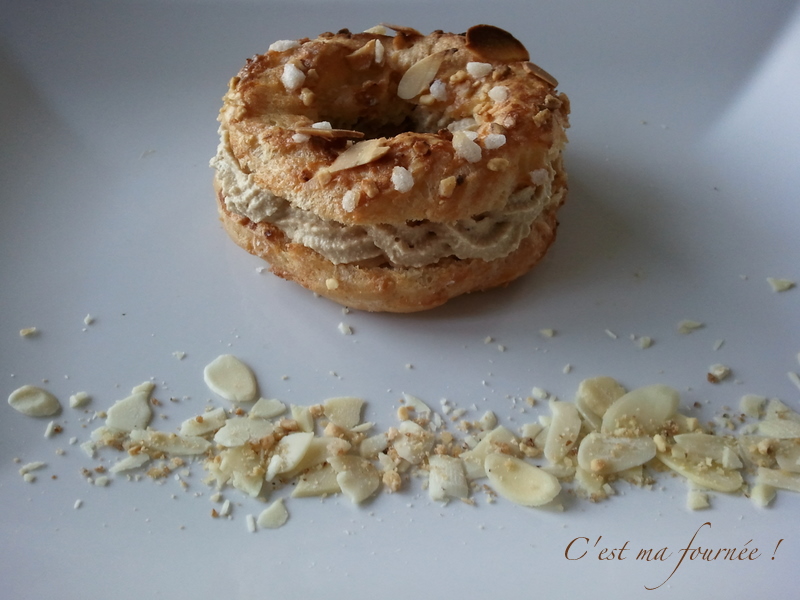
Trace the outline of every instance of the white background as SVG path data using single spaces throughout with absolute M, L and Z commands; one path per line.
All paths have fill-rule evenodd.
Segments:
M 793 2 L 287 2 L 3 2 L 0 24 L 0 256 L 0 390 L 5 395 L 24 383 L 43 385 L 63 401 L 81 389 L 93 395 L 92 410 L 105 409 L 139 383 L 154 377 L 157 398 L 168 400 L 155 424 L 169 429 L 218 400 L 203 385 L 201 368 L 220 353 L 235 353 L 254 368 L 263 394 L 296 404 L 312 404 L 334 395 L 360 395 L 368 401 L 366 418 L 388 428 L 402 391 L 413 393 L 435 406 L 444 397 L 478 417 L 489 408 L 512 428 L 534 419 L 545 407 L 518 411 L 533 385 L 570 400 L 582 378 L 604 374 L 630 387 L 663 382 L 682 391 L 684 411 L 707 420 L 735 407 L 745 392 L 777 397 L 798 409 L 800 394 L 785 373 L 800 370 L 800 289 L 775 294 L 766 277 L 799 280 L 800 13 Z M 460 32 L 482 21 L 506 28 L 527 44 L 533 60 L 555 75 L 574 106 L 567 159 L 571 189 L 553 251 L 534 272 L 505 289 L 460 298 L 441 308 L 414 316 L 353 313 L 257 269 L 261 263 L 228 241 L 217 220 L 208 162 L 216 146 L 216 115 L 229 78 L 276 39 L 308 37 L 346 27 L 358 32 L 380 22 Z M 563 514 L 526 509 L 476 496 L 477 506 L 432 504 L 418 486 L 358 508 L 341 499 L 289 501 L 290 521 L 281 530 L 247 533 L 244 516 L 262 507 L 230 490 L 225 495 L 236 502 L 232 521 L 210 519 L 209 491 L 195 467 L 187 493 L 173 481 L 132 483 L 118 477 L 107 489 L 90 488 L 78 471 L 93 464 L 66 440 L 90 435 L 82 414 L 66 407 L 57 419 L 66 432 L 50 440 L 42 437 L 47 420 L 28 419 L 0 405 L 0 526 L 2 595 L 9 598 L 308 598 L 321 593 L 356 598 L 545 597 L 789 597 L 800 552 L 796 497 L 783 492 L 770 509 L 758 510 L 745 498 L 714 494 L 711 511 L 687 512 L 684 483 L 663 475 L 651 492 L 619 484 L 619 495 L 596 505 L 567 496 Z M 664 586 L 681 550 L 705 521 L 695 546 L 760 548 L 756 561 L 684 563 Z M 13 458 L 48 462 L 33 484 L 23 482 Z M 600 538 L 583 559 L 568 561 L 564 550 L 573 538 Z M 634 560 L 637 549 L 667 547 L 674 554 L 659 565 Z M 715 387 L 704 380 L 709 364 L 729 364 L 735 377 Z M 624 561 L 599 561 L 597 551 L 629 543 Z M 706 328 L 684 337 L 675 330 L 680 319 L 703 321 Z M 628 337 L 650 335 L 655 346 L 642 351 Z M 18 330 L 38 326 L 41 335 L 22 340 Z M 354 328 L 352 337 L 338 332 L 340 321 Z M 552 340 L 538 334 L 544 327 L 558 331 Z

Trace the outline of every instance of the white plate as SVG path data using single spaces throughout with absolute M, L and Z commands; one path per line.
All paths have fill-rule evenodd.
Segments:
M 629 387 L 662 382 L 683 391 L 683 406 L 706 420 L 736 407 L 744 392 L 779 397 L 797 409 L 800 392 L 785 375 L 800 370 L 800 289 L 775 294 L 766 277 L 800 280 L 799 169 L 800 15 L 791 2 L 646 4 L 571 2 L 320 3 L 38 2 L 7 2 L 0 28 L 0 125 L 3 135 L 0 294 L 0 378 L 4 395 L 25 383 L 41 384 L 63 400 L 81 389 L 93 395 L 92 410 L 105 409 L 139 383 L 154 377 L 166 429 L 218 399 L 203 385 L 202 367 L 220 353 L 235 353 L 254 367 L 264 394 L 302 405 L 344 394 L 365 397 L 368 418 L 387 428 L 404 390 L 436 405 L 444 397 L 478 417 L 487 408 L 515 428 L 546 409 L 519 409 L 533 385 L 570 400 L 582 378 L 611 374 Z M 557 76 L 574 107 L 567 155 L 572 187 L 556 245 L 539 269 L 505 289 L 465 297 L 428 313 L 401 316 L 350 312 L 256 268 L 261 264 L 229 242 L 216 220 L 208 161 L 216 147 L 216 115 L 226 83 L 250 55 L 265 51 L 270 42 L 347 27 L 358 31 L 381 21 L 458 31 L 483 21 L 506 27 L 526 43 L 535 61 Z M 783 492 L 771 508 L 759 511 L 745 498 L 713 494 L 711 511 L 687 512 L 684 484 L 665 475 L 651 491 L 619 485 L 619 495 L 599 505 L 568 497 L 563 514 L 523 508 L 476 494 L 477 506 L 433 504 L 419 486 L 356 508 L 343 499 L 290 501 L 291 520 L 280 530 L 247 533 L 244 516 L 262 507 L 234 492 L 225 492 L 236 504 L 231 521 L 210 518 L 209 491 L 195 467 L 186 492 L 172 478 L 159 485 L 116 478 L 108 488 L 89 487 L 79 469 L 95 465 L 67 440 L 90 435 L 84 413 L 67 408 L 57 418 L 65 432 L 45 440 L 46 420 L 25 418 L 3 405 L 0 444 L 4 594 L 16 598 L 264 597 L 305 598 L 321 593 L 361 598 L 527 596 L 669 597 L 788 597 L 800 551 L 795 521 L 799 498 Z M 697 529 L 696 547 L 759 549 L 753 560 L 678 561 Z M 14 459 L 47 462 L 32 485 L 21 480 Z M 713 363 L 729 364 L 735 375 L 717 386 L 705 382 L 706 369 Z M 686 337 L 675 330 L 680 319 L 703 321 L 705 328 Z M 598 560 L 599 551 L 628 543 L 622 560 Z M 671 553 L 662 561 L 636 560 L 640 548 Z M 641 351 L 630 336 L 651 335 L 656 344 Z M 22 340 L 18 330 L 33 325 L 39 336 Z M 338 332 L 340 321 L 354 328 L 351 337 Z M 552 340 L 538 334 L 543 327 L 557 330 Z

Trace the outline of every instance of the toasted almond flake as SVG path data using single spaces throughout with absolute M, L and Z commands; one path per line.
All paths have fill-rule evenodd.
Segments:
M 57 398 L 47 391 L 41 388 L 30 385 L 25 385 L 13 391 L 8 398 L 8 404 L 17 411 L 28 416 L 36 417 L 49 416 L 56 414 L 61 410 L 61 405 Z
M 703 323 L 691 320 L 682 320 L 678 325 L 678 329 L 679 333 L 684 334 L 688 334 L 692 332 L 705 326 Z
M 365 133 L 353 130 L 335 129 L 328 127 L 318 127 L 312 126 L 310 127 L 297 127 L 295 130 L 295 135 L 299 134 L 314 137 L 319 137 L 327 139 L 336 139 L 341 138 L 354 139 L 363 138 Z
M 364 30 L 364 33 L 368 33 L 376 35 L 382 35 L 384 36 L 389 34 L 387 27 L 384 25 L 380 24 Z
M 257 385 L 255 377 L 249 367 L 236 357 L 232 355 L 220 355 L 204 368 L 204 380 L 207 386 L 215 393 L 227 400 L 234 402 L 250 402 L 256 399 L 257 391 Z
M 472 61 L 467 63 L 466 68 L 467 73 L 472 77 L 476 79 L 481 79 L 485 77 L 491 73 L 493 69 L 492 65 L 489 63 Z
M 535 76 L 554 87 L 558 87 L 558 80 L 549 73 L 534 63 L 528 61 L 523 64 L 525 70 L 530 74 Z
M 413 176 L 409 170 L 401 166 L 395 166 L 392 171 L 391 178 L 394 189 L 401 193 L 409 192 L 414 186 L 414 180 Z
M 375 46 L 380 42 L 376 39 L 371 39 L 365 44 L 350 54 L 345 57 L 349 64 L 350 68 L 357 70 L 364 70 L 370 67 L 374 62 L 380 64 L 381 61 L 376 60 L 377 51 Z
M 376 138 L 355 143 L 339 155 L 337 157 L 327 170 L 329 173 L 333 173 L 344 170 L 364 165 L 372 162 L 382 157 L 389 151 L 389 147 L 384 144 L 384 140 Z
M 402 99 L 409 100 L 421 94 L 433 81 L 444 59 L 445 52 L 439 52 L 429 55 L 418 61 L 407 70 L 403 75 L 398 85 L 397 95 Z
M 495 26 L 481 24 L 469 28 L 466 33 L 466 48 L 486 60 L 505 62 L 528 61 L 530 57 L 528 52 L 523 44 L 507 31 Z
M 281 81 L 287 91 L 294 91 L 301 87 L 305 81 L 307 75 L 293 63 L 285 63 L 281 77 Z
M 784 292 L 789 290 L 795 287 L 796 283 L 788 279 L 784 279 L 768 277 L 767 280 L 771 287 L 774 292 Z

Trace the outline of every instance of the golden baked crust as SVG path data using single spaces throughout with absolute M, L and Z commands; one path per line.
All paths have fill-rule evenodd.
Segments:
M 254 223 L 245 217 L 232 213 L 226 208 L 223 194 L 217 189 L 219 215 L 225 230 L 237 245 L 268 262 L 273 273 L 285 279 L 294 281 L 311 291 L 354 309 L 400 313 L 427 310 L 443 304 L 452 298 L 469 292 L 485 290 L 506 284 L 526 273 L 541 260 L 556 237 L 557 221 L 556 216 L 557 206 L 553 205 L 537 218 L 529 235 L 513 253 L 501 259 L 492 260 L 446 258 L 433 265 L 415 268 L 397 268 L 385 265 L 372 266 L 351 264 L 336 265 L 308 247 L 289 241 L 281 230 L 266 222 Z
M 219 121 L 229 134 L 232 151 L 242 169 L 253 174 L 257 183 L 296 206 L 344 224 L 397 223 L 416 221 L 450 222 L 501 208 L 513 191 L 530 183 L 529 173 L 547 166 L 547 152 L 566 143 L 568 100 L 537 74 L 538 70 L 526 61 L 492 63 L 492 74 L 478 79 L 468 74 L 466 64 L 484 60 L 466 47 L 466 35 L 435 32 L 427 36 L 401 33 L 392 36 L 369 33 L 352 33 L 325 34 L 313 40 L 300 40 L 300 47 L 254 56 L 232 81 L 224 99 Z M 364 132 L 369 139 L 380 138 L 388 152 L 370 163 L 330 174 L 329 167 L 346 148 L 347 138 L 312 137 L 309 141 L 295 142 L 293 136 L 319 122 L 329 122 L 334 129 Z M 446 99 L 430 103 L 425 93 L 405 101 L 397 95 L 398 85 L 404 73 L 423 58 L 439 53 L 443 56 L 435 78 L 447 82 Z M 506 136 L 506 143 L 497 149 L 483 151 L 481 159 L 473 164 L 455 154 L 448 124 L 467 118 L 479 118 L 479 139 L 493 131 Z M 409 170 L 416 184 L 409 192 L 398 192 L 391 183 L 392 167 L 401 166 Z M 296 65 L 306 76 L 296 90 L 288 90 L 282 79 L 287 64 Z M 439 195 L 439 183 L 451 176 L 460 182 L 447 199 Z M 358 205 L 348 212 L 341 199 L 351 189 L 358 194 Z M 508 88 L 508 98 L 494 102 L 488 94 L 495 85 Z M 384 50 L 381 63 L 374 61 L 374 46 L 379 42 Z M 350 58 L 372 45 L 371 51 L 359 61 Z M 505 166 L 500 170 L 491 170 L 486 166 L 492 160 Z
M 238 245 L 269 262 L 274 273 L 349 307 L 373 311 L 411 312 L 431 308 L 461 294 L 502 285 L 529 271 L 543 256 L 555 238 L 557 210 L 565 198 L 568 183 L 560 156 L 567 140 L 569 98 L 555 90 L 556 80 L 531 62 L 524 46 L 504 30 L 481 24 L 460 35 L 437 31 L 425 36 L 409 28 L 393 27 L 395 36 L 382 29 L 356 34 L 344 30 L 310 39 L 277 42 L 266 54 L 253 57 L 230 83 L 219 115 L 221 144 L 214 161 L 219 214 L 227 232 Z

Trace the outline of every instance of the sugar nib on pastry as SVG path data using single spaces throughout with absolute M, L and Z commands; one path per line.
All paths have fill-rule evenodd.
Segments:
M 427 36 L 405 27 L 380 26 L 362 33 L 324 33 L 316 39 L 276 41 L 265 54 L 253 57 L 230 82 L 219 117 L 220 145 L 212 161 L 220 215 L 226 231 L 239 246 L 267 261 L 276 274 L 349 307 L 371 311 L 411 312 L 435 307 L 456 296 L 505 284 L 527 272 L 540 260 L 556 238 L 556 212 L 565 199 L 568 184 L 562 161 L 570 103 L 552 76 L 529 60 L 527 49 L 506 30 L 478 24 L 463 35 L 435 31 Z

